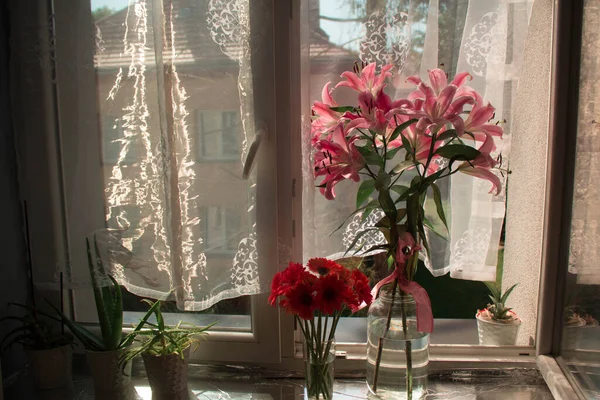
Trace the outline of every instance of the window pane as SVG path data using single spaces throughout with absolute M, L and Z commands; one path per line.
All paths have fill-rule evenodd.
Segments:
M 120 251 L 127 251 L 131 259 L 127 265 L 118 265 L 114 273 L 127 290 L 129 298 L 170 296 L 180 311 L 193 311 L 208 308 L 208 313 L 228 312 L 249 315 L 249 301 L 225 300 L 260 292 L 257 267 L 255 190 L 257 185 L 256 169 L 247 180 L 242 179 L 242 160 L 254 138 L 253 81 L 247 54 L 250 44 L 250 4 L 230 9 L 223 2 L 191 1 L 163 1 L 164 9 L 153 9 L 162 2 L 117 0 L 91 0 L 96 36 L 94 60 L 96 75 L 98 110 L 102 135 L 105 220 L 108 228 L 115 229 Z M 138 310 L 133 299 L 128 305 L 130 311 Z
M 600 36 L 598 36 L 598 20 L 600 16 L 600 0 L 585 0 L 584 5 L 579 93 L 578 120 L 570 248 L 565 298 L 566 304 L 562 333 L 561 354 L 565 361 L 571 374 L 589 399 L 596 398 L 600 392 L 600 299 L 600 239 L 600 209 L 597 200 L 600 195 L 600 183 L 598 179 L 600 172 L 600 137 L 598 133 L 598 112 L 597 103 L 600 103 L 600 64 L 597 59 L 600 48 Z
M 494 157 L 503 156 L 508 161 L 518 84 L 521 77 L 511 71 L 520 71 L 532 2 L 526 0 L 510 2 L 469 2 L 416 0 L 404 2 L 388 1 L 347 1 L 305 0 L 305 22 L 308 26 L 306 35 L 310 76 L 302 76 L 307 94 L 303 100 L 305 120 L 303 164 L 303 258 L 320 257 L 342 258 L 359 233 L 372 226 L 383 216 L 383 212 L 374 212 L 365 220 L 360 213 L 350 216 L 356 207 L 356 193 L 360 184 L 346 179 L 335 185 L 335 201 L 327 200 L 316 187 L 322 178 L 314 181 L 309 139 L 310 105 L 315 101 L 323 101 L 323 87 L 329 81 L 335 106 L 357 105 L 357 93 L 347 87 L 334 87 L 343 80 L 339 75 L 352 69 L 355 63 L 375 63 L 379 66 L 391 63 L 399 70 L 384 91 L 394 99 L 406 98 L 416 87 L 406 79 L 417 74 L 428 83 L 428 70 L 438 67 L 443 69 L 451 79 L 459 72 L 468 71 L 472 78 L 468 83 L 494 105 L 496 112 L 489 122 L 502 124 L 507 145 L 498 144 Z M 434 343 L 457 344 L 479 344 L 475 314 L 490 303 L 489 290 L 483 282 L 490 281 L 505 290 L 510 286 L 504 282 L 504 224 L 506 191 L 495 197 L 489 195 L 489 182 L 458 175 L 438 181 L 442 201 L 451 230 L 445 230 L 432 197 L 425 201 L 426 216 L 439 235 L 428 235 L 432 255 L 430 266 L 421 262 L 414 279 L 427 290 L 431 298 L 436 328 L 432 337 Z M 338 340 L 366 342 L 364 322 L 341 320 Z M 389 273 L 384 263 L 367 260 L 363 266 L 373 285 Z M 369 232 L 356 241 L 355 248 L 366 248 L 386 242 L 382 232 Z M 522 323 L 527 326 L 519 344 L 527 345 L 535 329 L 535 317 Z M 401 150 L 389 163 L 393 166 L 406 158 Z M 408 171 L 397 184 L 406 184 L 412 179 Z M 497 172 L 503 187 L 507 187 L 507 175 Z M 351 318 L 364 318 L 362 311 Z M 527 304 L 535 304 L 535 300 L 528 299 Z

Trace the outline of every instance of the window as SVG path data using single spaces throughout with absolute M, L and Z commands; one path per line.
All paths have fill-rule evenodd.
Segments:
M 468 36 L 483 29 L 487 40 L 499 33 L 490 30 L 499 17 L 505 27 L 524 29 L 531 20 L 528 42 L 536 44 L 534 51 L 523 43 L 524 31 L 506 36 L 515 41 L 500 50 L 500 69 L 509 75 L 487 88 L 501 114 L 512 126 L 511 151 L 505 246 L 499 250 L 488 239 L 484 250 L 469 249 L 468 255 L 487 259 L 482 274 L 502 267 L 503 286 L 522 281 L 509 304 L 527 315 L 517 348 L 485 349 L 455 346 L 434 347 L 434 357 L 457 360 L 478 352 L 481 357 L 505 357 L 513 362 L 530 362 L 542 336 L 536 334 L 539 273 L 546 229 L 544 225 L 547 119 L 550 102 L 551 28 L 548 5 L 523 1 L 498 1 L 504 13 L 494 15 L 485 11 L 491 2 L 411 1 L 408 12 L 382 12 L 377 5 L 395 6 L 397 2 L 360 2 L 353 12 L 347 3 L 333 10 L 332 1 L 249 1 L 249 7 L 231 15 L 241 37 L 229 36 L 212 1 L 172 2 L 174 14 L 163 14 L 171 24 L 156 24 L 151 3 L 140 0 L 94 17 L 89 2 L 55 2 L 53 12 L 36 3 L 40 21 L 31 20 L 32 9 L 16 4 L 14 29 L 20 32 L 18 48 L 38 51 L 18 55 L 16 65 L 32 69 L 31 80 L 19 80 L 21 116 L 18 129 L 23 132 L 20 151 L 24 160 L 23 182 L 43 182 L 24 190 L 31 223 L 52 229 L 31 229 L 32 260 L 36 280 L 53 281 L 54 270 L 47 265 L 69 263 L 74 284 L 71 292 L 74 318 L 93 321 L 93 299 L 86 287 L 85 251 L 81 238 L 104 226 L 125 230 L 131 250 L 139 245 L 144 277 L 156 287 L 129 277 L 128 284 L 158 294 L 170 291 L 158 283 L 172 280 L 185 289 L 171 306 L 194 312 L 194 301 L 221 305 L 216 290 L 201 292 L 193 302 L 185 290 L 201 288 L 203 279 L 218 279 L 237 300 L 248 294 L 250 330 L 217 329 L 210 334 L 215 346 L 204 346 L 196 356 L 212 360 L 287 362 L 295 356 L 293 320 L 266 305 L 265 286 L 278 268 L 304 255 L 330 255 L 344 250 L 342 238 L 328 235 L 354 207 L 354 186 L 340 187 L 337 202 L 316 201 L 311 174 L 307 174 L 300 126 L 308 126 L 309 107 L 326 81 L 335 79 L 371 46 L 382 60 L 395 56 L 394 62 L 407 62 L 403 77 L 445 64 L 451 74 L 464 68 L 466 58 L 481 69 L 487 60 L 481 54 L 490 44 Z M 440 305 L 462 298 L 466 314 L 447 314 L 435 322 L 474 333 L 473 309 L 486 306 L 481 283 L 437 278 L 455 292 L 430 292 Z M 348 320 L 342 330 L 348 358 L 362 354 L 360 320 Z M 470 198 L 480 211 L 494 214 L 492 234 L 500 238 L 505 204 Z M 249 147 L 259 148 L 250 180 L 241 179 Z M 47 16 L 53 15 L 53 37 L 32 38 L 22 32 L 47 32 Z M 461 58 L 462 40 L 470 39 L 472 54 Z M 134 150 L 119 162 L 124 137 Z M 408 48 L 390 45 L 408 35 L 414 38 Z M 426 36 L 431 22 L 439 20 L 436 36 Z M 518 92 L 518 86 L 528 88 L 531 107 Z M 535 64 L 529 59 L 516 61 L 529 51 L 536 55 Z M 255 127 L 264 127 L 265 136 L 258 141 Z M 189 255 L 191 264 L 173 266 Z M 411 90 L 400 80 L 399 94 Z M 431 48 L 445 50 L 429 59 Z M 250 293 L 231 293 L 241 285 Z M 359 23 L 372 19 L 363 32 Z M 459 342 L 441 338 L 440 343 L 455 344 Z M 455 222 L 471 217 L 456 215 Z M 164 249 L 180 251 L 175 256 Z
M 129 141 L 125 138 L 122 124 L 120 120 L 113 116 L 103 116 L 101 124 L 103 151 L 103 160 L 104 164 L 109 165 L 116 164 L 121 156 L 122 151 L 125 149 L 125 154 L 122 163 L 129 164 L 135 161 L 135 143 Z
M 234 254 L 242 237 L 242 226 L 245 225 L 242 214 L 237 207 L 215 206 L 210 207 L 206 207 L 204 211 L 204 223 L 206 242 L 206 246 L 204 250 L 207 254 L 232 253 Z
M 580 10 L 576 10 L 573 17 L 574 31 L 574 53 L 578 59 L 572 67 L 577 70 L 578 80 L 577 90 L 570 106 L 570 124 L 576 135 L 572 135 L 566 143 L 569 149 L 575 153 L 575 157 L 568 159 L 566 163 L 565 213 L 570 218 L 563 232 L 563 240 L 569 244 L 565 246 L 561 267 L 561 279 L 564 298 L 560 315 L 557 324 L 561 339 L 557 346 L 557 353 L 560 366 L 574 385 L 580 398 L 590 399 L 597 398 L 600 391 L 599 367 L 600 361 L 598 354 L 600 347 L 599 335 L 600 299 L 598 288 L 600 281 L 598 258 L 600 247 L 598 240 L 599 218 L 597 199 L 599 191 L 597 176 L 600 146 L 596 119 L 597 109 L 595 105 L 599 98 L 597 89 L 600 79 L 597 54 L 600 47 L 597 25 L 593 22 L 598 16 L 598 7 L 600 3 L 596 0 L 584 1 Z
M 222 111 L 215 110 L 211 111 L 196 111 L 196 120 L 198 135 L 198 160 L 205 160 L 224 161 L 231 160 L 235 161 L 239 160 L 240 150 L 240 146 L 238 139 L 240 136 L 241 122 L 237 112 L 233 111 Z

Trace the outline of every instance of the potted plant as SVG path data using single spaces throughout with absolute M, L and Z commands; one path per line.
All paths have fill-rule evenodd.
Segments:
M 171 400 L 179 398 L 186 398 L 187 390 L 187 377 L 188 361 L 191 350 L 191 346 L 199 342 L 201 337 L 214 323 L 205 327 L 198 327 L 180 322 L 174 326 L 168 326 L 165 322 L 160 309 L 161 300 L 154 302 L 148 299 L 144 299 L 150 308 L 130 334 L 126 338 L 127 343 L 137 340 L 140 345 L 124 352 L 119 361 L 121 365 L 125 365 L 137 356 L 141 355 L 145 366 L 146 372 L 153 394 L 153 400 Z M 153 316 L 155 317 L 155 323 L 148 320 Z
M 66 387 L 71 381 L 72 349 L 72 336 L 64 332 L 57 332 L 53 323 L 53 317 L 37 310 L 33 307 L 13 303 L 13 305 L 23 308 L 26 314 L 22 316 L 6 316 L 0 319 L 0 323 L 11 320 L 17 321 L 21 324 L 9 332 L 0 343 L 0 347 L 3 352 L 9 347 L 15 344 L 20 344 L 24 347 L 32 373 L 34 384 L 38 389 L 46 390 Z
M 131 343 L 132 339 L 128 340 L 122 336 L 123 324 L 123 313 L 121 288 L 114 278 L 106 273 L 100 254 L 96 240 L 94 240 L 94 255 L 91 249 L 89 240 L 86 239 L 88 261 L 101 334 L 97 335 L 82 325 L 75 322 L 68 318 L 59 310 L 55 308 L 72 333 L 84 346 L 87 360 L 93 380 L 96 394 L 110 394 L 112 399 L 127 399 L 132 397 L 134 393 L 130 378 L 131 364 L 126 364 L 123 368 L 119 368 L 119 358 Z
M 484 310 L 478 310 L 476 315 L 478 328 L 479 345 L 515 345 L 519 326 L 521 325 L 521 320 L 512 309 L 506 307 L 506 301 L 511 293 L 518 284 L 513 285 L 503 293 L 500 288 L 495 285 L 485 282 L 491 293 L 489 296 L 492 301 Z

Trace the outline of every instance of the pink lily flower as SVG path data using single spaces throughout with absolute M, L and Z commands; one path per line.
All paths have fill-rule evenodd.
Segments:
M 381 68 L 381 73 L 376 75 L 375 70 L 376 66 L 375 63 L 371 63 L 362 68 L 359 74 L 356 67 L 355 72 L 347 71 L 341 74 L 341 77 L 347 79 L 337 84 L 336 87 L 345 86 L 359 92 L 370 92 L 374 97 L 379 90 L 385 86 L 385 79 L 391 75 L 390 71 L 393 67 L 393 65 L 389 64 Z
M 413 102 L 415 109 L 412 115 L 420 118 L 418 124 L 418 128 L 424 130 L 426 129 L 432 132 L 438 132 L 440 128 L 449 123 L 454 123 L 458 135 L 461 136 L 464 131 L 464 124 L 460 115 L 463 111 L 465 105 L 474 103 L 475 99 L 465 91 L 459 90 L 470 76 L 468 73 L 464 73 L 458 74 L 450 84 L 448 84 L 445 72 L 439 68 L 429 71 L 431 87 L 418 77 L 414 76 L 407 79 L 407 81 L 417 84 L 418 88 L 408 95 L 408 100 Z
M 477 92 L 473 90 L 472 94 L 475 99 L 475 102 L 467 118 L 464 122 L 464 131 L 472 133 L 474 136 L 476 141 L 483 142 L 487 139 L 487 136 L 497 137 L 501 138 L 503 134 L 503 128 L 498 125 L 488 123 L 493 116 L 496 109 L 489 103 L 485 106 L 484 104 L 482 96 Z M 495 150 L 495 145 L 494 147 L 491 151 Z
M 369 129 L 377 132 L 380 136 L 384 135 L 389 136 L 396 126 L 393 122 L 393 113 L 390 113 L 391 110 L 396 109 L 412 108 L 412 103 L 405 99 L 401 99 L 394 101 L 380 88 L 375 97 L 369 92 L 361 92 L 358 96 L 358 101 L 360 112 L 360 117 L 354 119 L 350 124 L 348 131 L 355 128 Z M 349 120 L 352 117 L 347 116 Z
M 314 147 L 317 151 L 314 158 L 314 173 L 315 179 L 319 176 L 325 176 L 320 185 L 320 191 L 329 201 L 335 198 L 334 186 L 339 182 L 345 179 L 350 179 L 356 182 L 360 181 L 359 171 L 364 167 L 364 159 L 353 143 L 360 138 L 357 135 L 348 137 L 344 123 L 340 123 L 333 131 L 330 138 L 318 141 Z
M 492 183 L 492 187 L 489 193 L 499 194 L 501 190 L 501 182 L 499 177 L 490 170 L 497 165 L 498 162 L 491 157 L 490 153 L 494 148 L 494 140 L 491 136 L 487 136 L 484 142 L 479 149 L 480 154 L 473 160 L 463 162 L 458 168 L 459 171 L 469 175 L 490 181 Z
M 315 101 L 312 108 L 313 113 L 316 117 L 311 124 L 311 132 L 312 136 L 311 143 L 314 145 L 321 137 L 323 135 L 331 131 L 334 127 L 338 125 L 342 116 L 341 112 L 331 110 L 331 107 L 337 107 L 338 105 L 331 95 L 332 91 L 329 89 L 331 82 L 327 82 L 322 91 L 322 102 Z

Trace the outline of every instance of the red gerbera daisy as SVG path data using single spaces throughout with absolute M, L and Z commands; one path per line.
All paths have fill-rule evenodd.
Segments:
M 356 295 L 356 303 L 350 305 L 351 310 L 354 312 L 358 311 L 359 306 L 364 302 L 368 305 L 372 302 L 372 296 L 368 278 L 361 271 L 357 270 L 353 270 L 351 277 L 353 284 L 352 290 Z
M 352 289 L 335 274 L 328 274 L 319 278 L 316 285 L 316 293 L 317 291 L 316 301 L 321 311 L 326 314 L 333 314 L 334 311 L 340 311 L 346 302 L 353 297 Z
M 316 305 L 313 286 L 309 283 L 304 282 L 300 282 L 286 293 L 286 298 L 281 303 L 288 313 L 294 314 L 298 315 L 301 319 L 309 320 L 313 318 Z
M 271 293 L 268 300 L 270 304 L 274 306 L 276 303 L 277 297 L 284 295 L 291 289 L 301 282 L 307 282 L 312 278 L 311 274 L 307 272 L 302 264 L 290 262 L 287 268 L 274 276 L 271 285 Z
M 312 271 L 322 276 L 326 275 L 331 272 L 334 273 L 338 273 L 342 271 L 343 267 L 335 262 L 331 260 L 324 258 L 313 258 L 308 261 L 308 268 Z
M 271 285 L 271 293 L 268 299 L 269 304 L 273 306 L 276 304 L 277 297 L 283 294 L 283 290 L 282 285 L 283 274 L 281 272 L 277 272 L 273 278 Z

